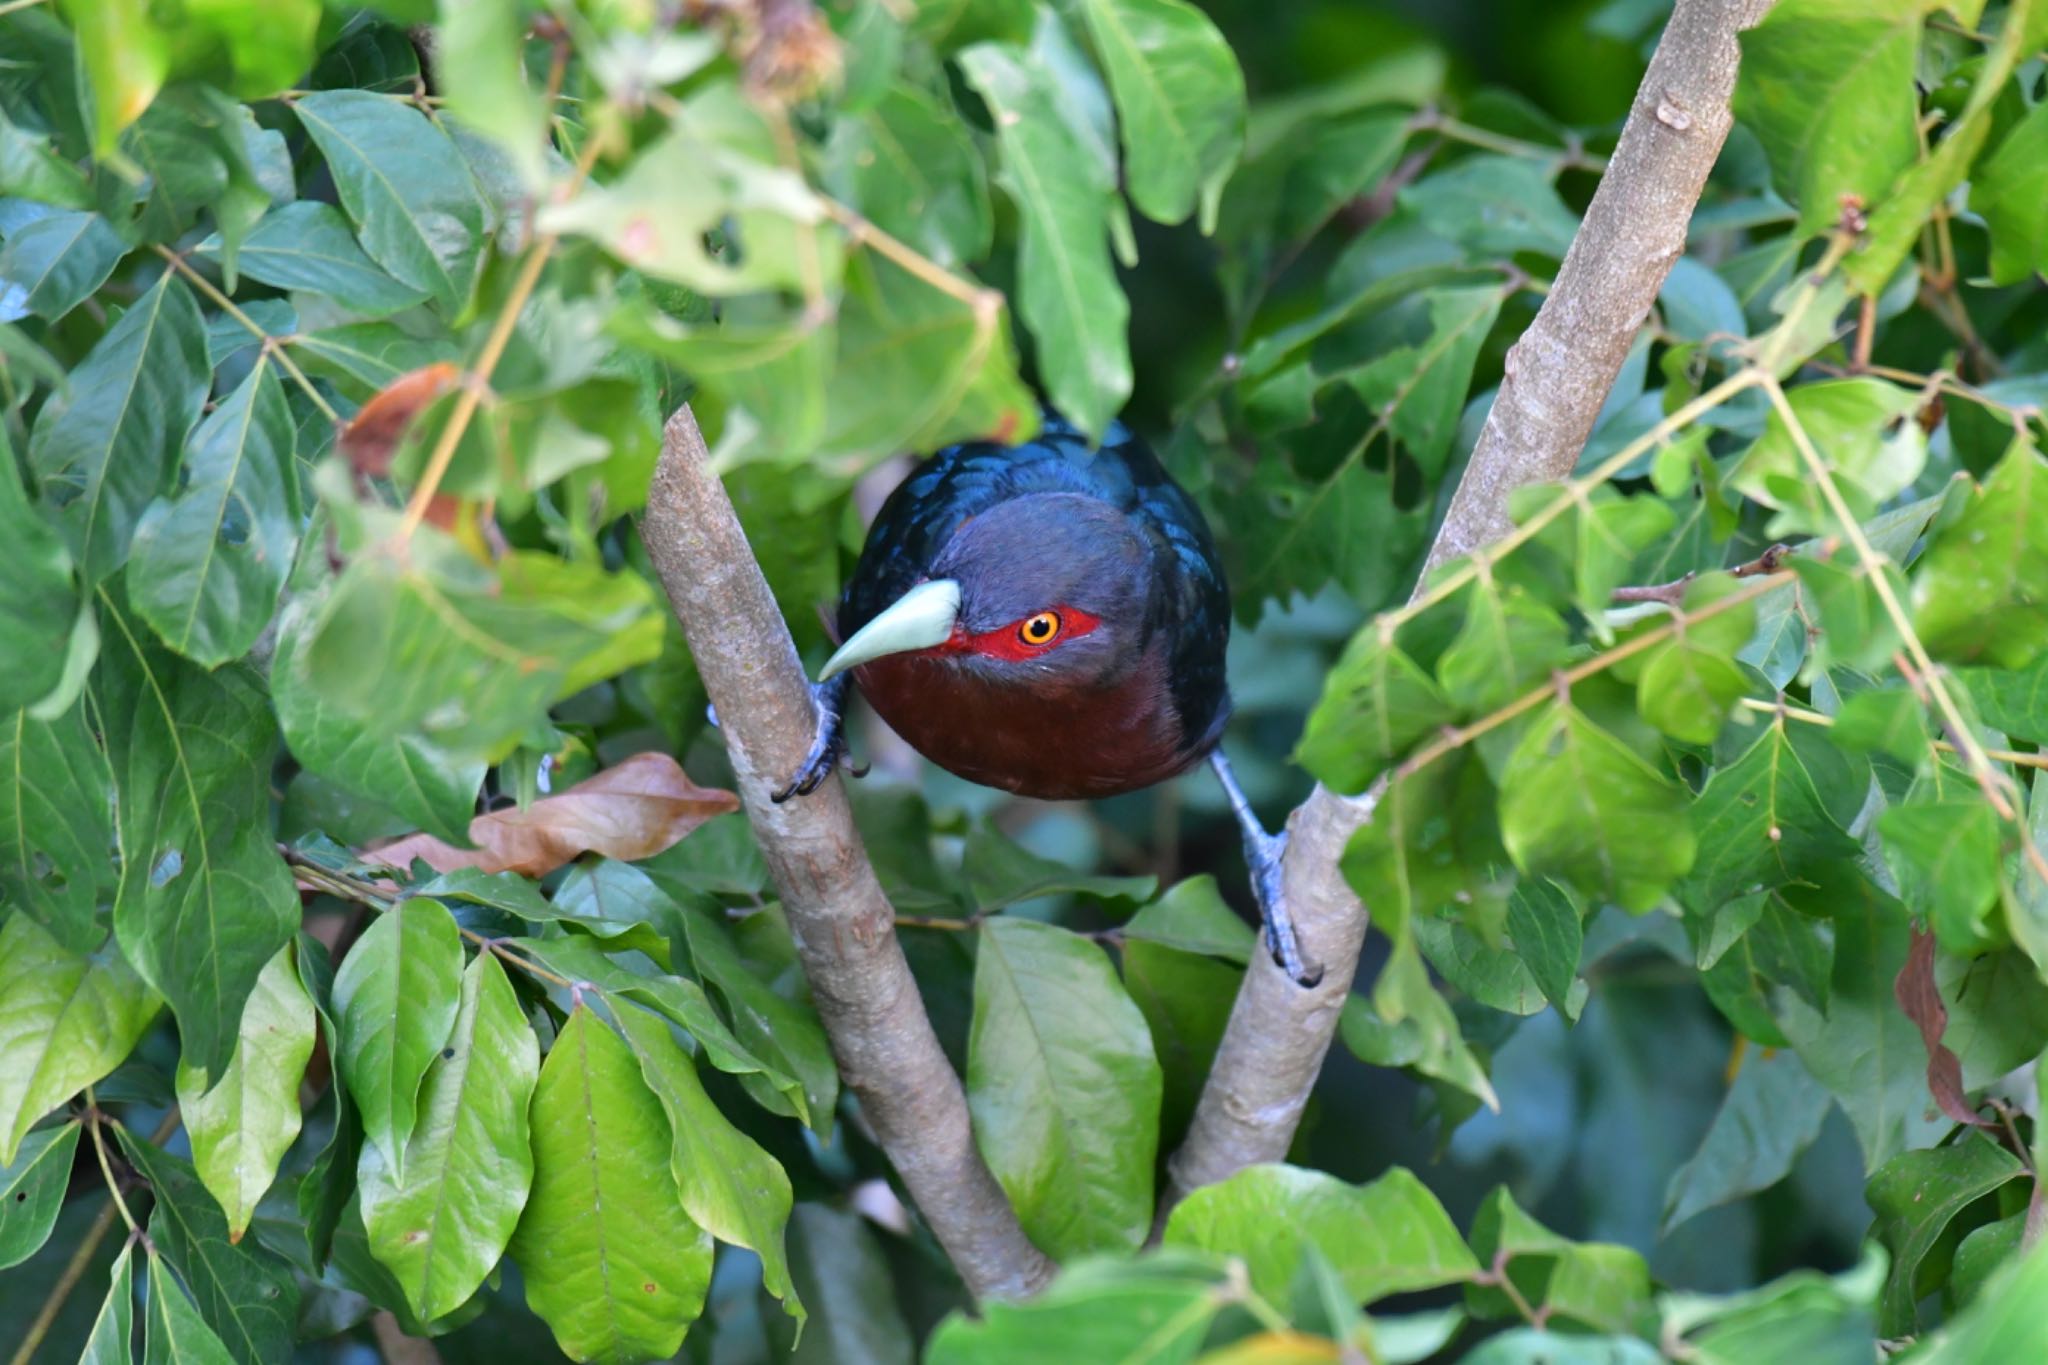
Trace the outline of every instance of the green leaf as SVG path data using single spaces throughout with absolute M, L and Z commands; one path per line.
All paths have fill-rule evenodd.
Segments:
M 491 3 L 445 3 L 440 6 L 434 57 L 435 82 L 463 127 L 485 136 L 510 162 L 529 191 L 541 189 L 547 178 L 544 150 L 549 147 L 549 111 L 525 79 L 524 50 L 531 19 L 526 6 L 516 0 L 495 0 Z
M 1471 1248 L 1482 1265 L 1505 1257 L 1508 1275 L 1527 1303 L 1540 1306 L 1546 1320 L 1564 1319 L 1598 1331 L 1625 1332 L 1649 1304 L 1649 1272 L 1641 1254 L 1626 1246 L 1573 1242 L 1557 1235 L 1520 1209 L 1504 1186 L 1487 1196 L 1473 1222 Z M 1514 1313 L 1503 1290 L 1473 1286 L 1466 1289 L 1467 1305 L 1476 1315 L 1498 1317 Z
M 1224 1033 L 1243 975 L 1243 967 L 1135 935 L 1136 919 L 1127 925 L 1122 953 L 1123 984 L 1145 1017 L 1162 1070 L 1161 1145 L 1174 1146 L 1187 1129 Z M 1207 895 L 1241 933 L 1232 942 L 1240 961 L 1249 959 L 1254 933 L 1223 905 L 1211 879 L 1205 876 L 1181 884 L 1208 883 Z M 1172 928 L 1158 931 L 1172 937 Z
M 2002 140 L 1995 151 L 1978 166 L 1969 188 L 1969 207 L 1983 218 L 1990 235 L 1989 275 L 1994 285 L 2016 284 L 2048 268 L 2048 106 L 2037 104 Z
M 407 825 L 459 845 L 464 843 L 488 763 L 481 757 L 459 753 L 418 734 L 387 734 L 326 705 L 298 663 L 314 617 L 310 606 L 296 600 L 282 613 L 271 670 L 273 700 L 285 743 L 302 767 L 364 799 L 389 809 Z
M 1554 186 L 1560 162 L 1541 162 L 1527 157 L 1486 153 L 1469 157 L 1400 191 L 1399 208 L 1414 215 L 1430 233 L 1457 244 L 1475 256 L 1505 258 L 1524 251 L 1561 260 L 1579 228 L 1577 216 L 1564 202 Z
M 1362 792 L 1376 776 L 1421 741 L 1458 717 L 1449 697 L 1379 626 L 1369 623 L 1358 631 L 1324 682 L 1322 696 L 1309 717 L 1296 751 L 1296 760 L 1326 786 L 1344 793 Z
M 1583 930 L 1580 910 L 1567 894 L 1547 881 L 1530 879 L 1519 882 L 1508 901 L 1506 927 L 1515 951 L 1548 1000 L 1569 1018 L 1576 1014 L 1574 990 L 1583 943 Z
M 6 435 L 0 431 L 0 535 L 11 549 L 0 569 L 0 663 L 0 709 L 34 706 L 42 712 L 44 702 L 64 679 L 70 640 L 81 612 L 71 555 L 59 533 L 29 500 Z
M 1130 1365 L 1192 1365 L 1218 1312 L 1223 1308 L 1224 1275 L 1215 1258 L 1168 1250 L 1141 1259 L 1095 1258 L 1072 1266 L 1037 1297 L 1021 1303 L 987 1302 L 976 1319 L 956 1311 L 932 1334 L 924 1365 L 1040 1365 L 1049 1360 L 1126 1362 Z
M 1539 595 L 1556 596 L 1552 583 L 1570 583 L 1572 601 L 1599 632 L 1605 630 L 1605 615 L 1617 587 L 1626 582 L 1641 553 L 1670 531 L 1676 518 L 1669 505 L 1649 496 L 1627 497 L 1604 485 L 1588 495 L 1571 495 L 1572 509 L 1539 532 L 1531 547 L 1508 559 L 1500 571 L 1509 578 L 1527 578 Z M 1557 500 L 1563 491 L 1554 485 L 1530 485 L 1514 492 L 1509 504 L 1518 521 Z
M 90 958 L 66 949 L 25 915 L 13 915 L 0 925 L 0 1164 L 12 1165 L 31 1126 L 54 1108 L 110 1072 L 126 1058 L 157 1011 L 160 1003 L 110 945 Z
M 2010 448 L 1961 514 L 1937 530 L 1914 573 L 1912 605 L 1916 629 L 1930 652 L 1947 660 L 2020 669 L 2048 648 L 2048 520 L 2041 511 L 2048 503 L 2048 464 L 2039 453 L 2029 430 L 2019 430 Z
M 731 1124 L 710 1099 L 688 1054 L 678 1045 L 666 1022 L 641 1009 L 614 1007 L 613 1014 L 647 1084 L 665 1111 L 672 1140 L 669 1166 L 689 1220 L 724 1242 L 752 1249 L 762 1259 L 764 1287 L 783 1302 L 791 1316 L 801 1323 L 806 1314 L 792 1287 L 782 1239 L 794 1197 L 784 1168 L 752 1139 Z
M 1707 1210 L 1767 1189 L 1790 1174 L 1795 1162 L 1818 1137 L 1832 1101 L 1826 1090 L 1810 1075 L 1795 1054 L 1775 1053 L 1751 1058 L 1738 1073 L 1699 1148 L 1688 1162 L 1672 1173 L 1665 1195 L 1662 1228 L 1666 1231 Z
M 1132 375 L 1126 330 L 1129 306 L 1111 264 L 1106 233 L 1115 186 L 1111 169 L 1090 153 L 1065 121 L 1059 81 L 1041 58 L 1010 47 L 983 42 L 956 54 L 962 73 L 991 109 L 1002 154 L 997 179 L 1016 206 L 1020 219 L 1018 308 L 1037 345 L 1051 404 L 1089 436 L 1099 436 L 1130 394 Z
M 2048 651 L 2026 667 L 2013 670 L 1971 668 L 1956 670 L 1956 676 L 1965 685 L 1983 723 L 2009 736 L 2048 745 Z M 1917 757 L 1925 748 L 1924 741 L 1910 756 Z
M 300 983 L 289 944 L 266 964 L 244 1009 L 233 1059 L 209 1091 L 195 1069 L 181 1064 L 176 1075 L 179 1102 L 198 1174 L 226 1212 L 230 1241 L 240 1241 L 276 1176 L 279 1164 L 302 1127 L 298 1090 L 315 1044 L 315 1018 L 312 1000 Z
M 1690 809 L 1690 823 L 1698 853 L 1681 893 L 1686 902 L 1708 911 L 1733 898 L 1805 879 L 1817 865 L 1855 857 L 1859 844 L 1846 833 L 1841 816 L 1852 816 L 1861 804 L 1865 786 L 1854 769 L 1826 741 L 1792 733 L 1783 718 L 1775 718 L 1739 758 L 1717 769 Z
M 95 1319 L 80 1357 L 80 1365 L 131 1365 L 134 1328 L 134 1284 L 132 1260 L 135 1244 L 123 1244 L 110 1272 L 110 1288 Z
M 428 290 L 402 284 L 373 261 L 358 244 L 341 212 L 332 206 L 308 199 L 279 205 L 259 220 L 240 246 L 236 259 L 239 271 L 253 280 L 282 289 L 310 291 L 332 298 L 352 313 L 375 318 L 414 306 L 428 298 Z M 220 255 L 221 242 L 217 236 L 199 244 L 199 254 Z
M 1285 1165 L 1253 1165 L 1221 1182 L 1193 1191 L 1172 1211 L 1163 1243 L 1244 1258 L 1253 1289 L 1270 1302 L 1285 1304 L 1303 1259 L 1311 1249 L 1325 1257 L 1354 1301 L 1367 1303 L 1389 1295 L 1470 1281 L 1481 1269 L 1437 1199 L 1412 1173 L 1398 1166 L 1370 1183 L 1354 1186 L 1321 1172 Z
M 153 644 L 103 589 L 101 620 L 111 626 L 96 675 L 95 695 L 119 796 L 118 836 L 123 859 L 113 921 L 123 952 L 143 978 L 168 1000 L 179 1025 L 185 1061 L 210 1076 L 222 1074 L 233 1052 L 244 1003 L 262 969 L 300 924 L 300 899 L 272 838 L 269 776 L 276 735 L 270 707 L 252 673 L 236 665 L 209 674 Z
M 358 228 L 364 251 L 396 280 L 427 295 L 451 315 L 466 307 L 478 275 L 485 209 L 467 166 L 447 136 L 408 104 L 363 91 L 318 91 L 297 100 L 291 107 L 326 159 L 343 207 Z
M 1969 1311 L 1958 1315 L 1940 1332 L 1922 1340 L 1925 1347 L 1915 1358 L 1917 1365 L 1979 1365 L 1983 1362 L 2029 1360 L 2048 1350 L 2048 1325 L 2037 1310 L 2042 1294 L 2048 1294 L 2048 1252 L 2038 1244 L 2002 1268 L 1978 1292 Z
M 18 1265 L 36 1253 L 50 1237 L 68 1185 L 81 1128 L 76 1121 L 32 1132 L 22 1141 L 12 1161 L 0 1166 L 0 1271 Z
M 156 1204 L 147 1229 L 159 1255 L 151 1267 L 166 1263 L 178 1272 L 204 1320 L 233 1358 L 245 1365 L 267 1365 L 290 1354 L 301 1289 L 284 1262 L 254 1245 L 233 1245 L 221 1212 L 188 1164 L 122 1129 L 116 1129 L 126 1158 L 148 1182 Z
M 1868 377 L 1816 382 L 1796 387 L 1787 396 L 1792 415 L 1827 464 L 1852 514 L 1862 522 L 1883 504 L 1912 485 L 1926 461 L 1926 432 L 1910 415 L 1922 404 L 1919 392 Z M 1764 432 L 1727 474 L 1729 486 L 1782 514 L 1771 522 L 1768 534 L 1783 536 L 1794 532 L 1839 533 L 1839 523 L 1801 453 L 1792 428 L 1774 406 L 1767 419 Z
M 807 1202 L 797 1206 L 790 1221 L 791 1265 L 794 1282 L 814 1311 L 798 1342 L 787 1342 L 791 1330 L 778 1321 L 767 1323 L 771 1350 L 787 1351 L 788 1365 L 912 1365 L 917 1356 L 916 1341 L 899 1305 L 891 1263 L 875 1230 L 860 1213 L 823 1203 Z
M 736 1035 L 750 1052 L 802 1083 L 807 1121 L 820 1134 L 830 1130 L 839 1092 L 839 1076 L 823 1027 L 807 999 L 791 999 L 774 989 L 756 973 L 734 945 L 721 912 L 707 912 L 699 906 L 685 906 L 684 929 L 695 971 L 723 1000 Z M 758 1087 L 752 1090 L 758 1100 L 762 1093 Z
M 1491 575 L 1482 575 L 1467 596 L 1465 617 L 1457 635 L 1438 661 L 1436 670 L 1446 696 L 1474 715 L 1487 713 L 1526 693 L 1562 664 L 1570 648 L 1567 628 L 1559 615 L 1522 588 L 1503 584 Z
M 1125 153 L 1126 189 L 1133 204 L 1148 217 L 1166 224 L 1183 222 L 1202 202 L 1205 232 L 1213 225 L 1218 200 L 1243 144 L 1246 109 L 1244 78 L 1230 47 L 1213 22 L 1185 0 L 1082 0 L 1080 7 L 1115 100 Z
M 532 1190 L 510 1248 L 523 1276 L 529 1304 L 549 1325 L 561 1349 L 574 1360 L 627 1364 L 674 1355 L 703 1306 L 711 1275 L 712 1239 L 685 1214 L 670 1169 L 670 1124 L 628 1047 L 585 1007 L 573 1009 L 548 1052 L 532 1096 Z
M 1695 623 L 1690 615 L 1740 589 L 1736 580 L 1719 574 L 1703 577 L 1688 586 L 1680 611 L 1674 615 L 1675 638 L 1649 653 L 1638 680 L 1638 709 L 1644 719 L 1678 740 L 1709 745 L 1717 738 L 1737 699 L 1749 691 L 1749 679 L 1734 661 L 1734 654 L 1751 640 L 1755 626 L 1755 605 L 1746 603 Z
M 1420 465 L 1425 480 L 1439 476 L 1449 458 L 1479 352 L 1498 315 L 1504 295 L 1498 285 L 1485 285 L 1437 289 L 1428 295 L 1427 337 L 1418 343 L 1399 345 L 1344 377 L 1370 410 L 1380 414 L 1393 439 Z
M 149 1257 L 149 1289 L 145 1325 L 144 1365 L 229 1365 L 237 1359 L 199 1313 L 191 1295 L 160 1256 Z
M 1693 864 L 1696 846 L 1684 791 L 1566 701 L 1541 711 L 1510 759 L 1500 781 L 1500 812 L 1503 843 L 1525 875 L 1555 877 L 1594 897 L 1608 899 L 1637 914 L 1654 907 Z
M 75 209 L 91 208 L 93 198 L 90 183 L 80 169 L 54 149 L 51 136 L 22 128 L 0 113 L 0 196 Z M 0 279 L 8 273 L 0 268 Z
M 872 106 L 843 114 L 833 125 L 823 153 L 822 182 L 837 197 L 858 207 L 870 221 L 941 265 L 952 267 L 985 257 L 993 236 L 993 216 L 981 158 L 959 117 L 913 85 L 892 85 Z
M 1296 594 L 1311 595 L 1333 584 L 1348 594 L 1359 608 L 1373 611 L 1407 589 L 1407 569 L 1426 531 L 1417 514 L 1398 505 L 1392 476 L 1359 458 L 1350 459 L 1324 480 L 1305 480 L 1280 460 L 1265 458 L 1256 463 L 1249 482 L 1217 507 L 1226 543 L 1241 559 L 1231 572 L 1240 620 L 1250 622 L 1266 600 L 1289 604 Z
M 65 0 L 62 8 L 77 36 L 80 66 L 92 90 L 94 156 L 104 158 L 115 148 L 117 136 L 149 106 L 168 74 L 170 63 L 170 38 L 156 23 L 146 0 Z
M 1913 81 L 1923 13 L 1933 7 L 1925 0 L 1786 0 L 1741 38 L 1743 53 L 1735 95 L 1735 112 L 1763 143 L 1779 191 L 1801 209 L 1799 231 L 1808 236 L 1832 225 L 1841 211 L 1843 197 L 1853 195 L 1865 205 L 1876 205 L 1918 155 L 1917 102 Z
M 181 490 L 152 504 L 137 523 L 131 553 L 130 598 L 136 610 L 174 650 L 210 668 L 245 655 L 269 622 L 298 544 L 298 520 L 291 505 L 295 425 L 280 382 L 267 359 L 259 359 L 246 378 L 194 429 L 187 444 Z
M 1901 898 L 1915 915 L 1925 919 L 1946 951 L 1972 957 L 1996 945 L 1986 921 L 1998 902 L 2002 880 L 2002 835 L 1998 817 L 1986 802 L 1973 795 L 1959 799 L 1893 805 L 1878 818 L 1876 826 Z
M 1855 753 L 1884 753 L 1910 764 L 1917 764 L 1928 754 L 1930 737 L 1926 712 L 1918 698 L 1905 688 L 1857 692 L 1844 700 L 1831 734 L 1838 746 Z M 1970 685 L 1981 712 L 1986 710 L 1983 695 Z M 1990 670 L 1965 670 L 1986 674 Z
M 966 1085 L 978 1145 L 1034 1243 L 1061 1261 L 1092 1251 L 1136 1249 L 1150 1227 L 1162 1077 L 1146 1024 L 1099 947 L 1068 931 L 1034 921 L 995 918 L 980 929 Z
M 1944 1237 L 1961 1213 L 2003 1185 L 2026 1174 L 2020 1161 L 1990 1138 L 1967 1131 L 1953 1146 L 1900 1153 L 1871 1175 L 1864 1197 L 1876 1215 L 1873 1233 L 1893 1255 L 1881 1308 L 1880 1331 L 1887 1336 L 1913 1335 L 1920 1327 L 1916 1303 L 1946 1279 L 1955 1244 Z
M 10 233 L 0 255 L 0 279 L 24 291 L 22 305 L 30 312 L 51 322 L 60 320 L 103 285 L 127 248 L 101 215 L 84 212 L 50 213 Z M 4 120 L 0 120 L 0 138 L 5 136 Z
M 422 1080 L 455 1029 L 464 991 L 462 950 L 455 922 L 445 908 L 430 899 L 409 898 L 378 917 L 352 946 L 334 977 L 331 1006 L 340 1038 L 338 1067 L 363 1119 L 364 1133 L 401 1176 L 408 1143 L 413 1132 Z
M 473 959 L 463 976 L 460 1004 L 448 1042 L 428 1072 L 420 1095 L 418 1123 L 407 1145 L 402 1180 L 375 1144 L 364 1145 L 358 1168 L 363 1217 L 372 1251 L 397 1279 L 413 1312 L 424 1321 L 443 1316 L 466 1302 L 500 1258 L 519 1220 L 535 1172 L 527 1109 L 539 1072 L 538 1045 L 495 955 L 485 952 Z
M 1063 863 L 1041 857 L 1002 834 L 995 826 L 982 822 L 969 831 L 961 863 L 971 906 L 985 914 L 1043 896 L 1069 892 L 1107 905 L 1133 907 L 1151 900 L 1158 893 L 1157 877 L 1084 876 Z
M 187 287 L 169 272 L 115 323 L 71 374 L 68 393 L 52 396 L 38 415 L 29 450 L 29 462 L 43 484 L 43 498 L 61 507 L 60 518 L 87 582 L 96 584 L 125 564 L 137 520 L 167 480 L 206 393 L 208 372 L 202 319 Z

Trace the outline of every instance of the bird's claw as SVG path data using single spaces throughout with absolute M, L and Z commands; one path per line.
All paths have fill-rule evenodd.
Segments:
M 1297 984 L 1306 989 L 1319 985 L 1324 975 L 1323 965 L 1304 961 L 1284 893 L 1282 864 L 1288 834 L 1284 831 L 1276 835 L 1264 835 L 1257 847 L 1248 849 L 1252 887 L 1260 910 L 1265 942 L 1275 964 Z
M 812 744 L 796 772 L 785 785 L 771 793 L 771 801 L 779 805 L 795 795 L 807 795 L 816 790 L 848 757 L 842 713 L 848 678 L 842 675 L 829 681 L 810 685 L 817 719 Z M 848 762 L 849 773 L 856 778 L 864 776 L 869 769 L 865 765 Z

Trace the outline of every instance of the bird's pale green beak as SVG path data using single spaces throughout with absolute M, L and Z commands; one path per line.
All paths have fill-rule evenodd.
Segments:
M 840 646 L 826 663 L 818 678 L 821 682 L 841 672 L 888 655 L 929 648 L 943 643 L 950 638 L 959 614 L 961 598 L 959 583 L 941 578 L 919 584 L 873 618 Z

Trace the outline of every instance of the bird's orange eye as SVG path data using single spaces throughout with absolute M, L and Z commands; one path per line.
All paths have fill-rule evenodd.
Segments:
M 1048 611 L 1038 613 L 1026 619 L 1018 628 L 1018 636 L 1023 643 L 1033 646 L 1045 646 L 1057 638 L 1062 628 L 1061 619 L 1057 613 Z

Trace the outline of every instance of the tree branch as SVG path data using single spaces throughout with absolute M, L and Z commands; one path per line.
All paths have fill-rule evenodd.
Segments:
M 640 530 L 720 721 L 746 812 L 785 909 L 805 973 L 842 1075 L 929 1225 L 977 1299 L 1027 1297 L 1050 1280 L 1054 1267 L 1028 1240 L 975 1144 L 964 1093 L 937 1040 L 893 929 L 894 913 L 871 867 L 839 781 L 829 781 L 804 800 L 775 805 L 768 796 L 801 762 L 813 737 L 814 711 L 801 663 L 687 405 L 670 417 Z
M 1508 497 L 1519 485 L 1567 477 L 1671 266 L 1681 256 L 1694 207 L 1731 124 L 1730 102 L 1739 56 L 1737 33 L 1762 19 L 1772 0 L 1678 0 L 1602 181 L 1539 314 L 1508 356 L 1506 378 L 1428 558 L 1429 568 L 1491 543 L 1509 531 Z M 1304 955 L 1327 965 L 1325 979 L 1313 990 L 1298 987 L 1263 954 L 1254 954 L 1184 1145 L 1172 1159 L 1160 1217 L 1182 1195 L 1254 1163 L 1283 1160 L 1333 1037 L 1368 925 L 1367 913 L 1340 873 L 1340 858 L 1353 833 L 1372 816 L 1380 788 L 1354 799 L 1318 786 L 1290 818 L 1283 879 Z

